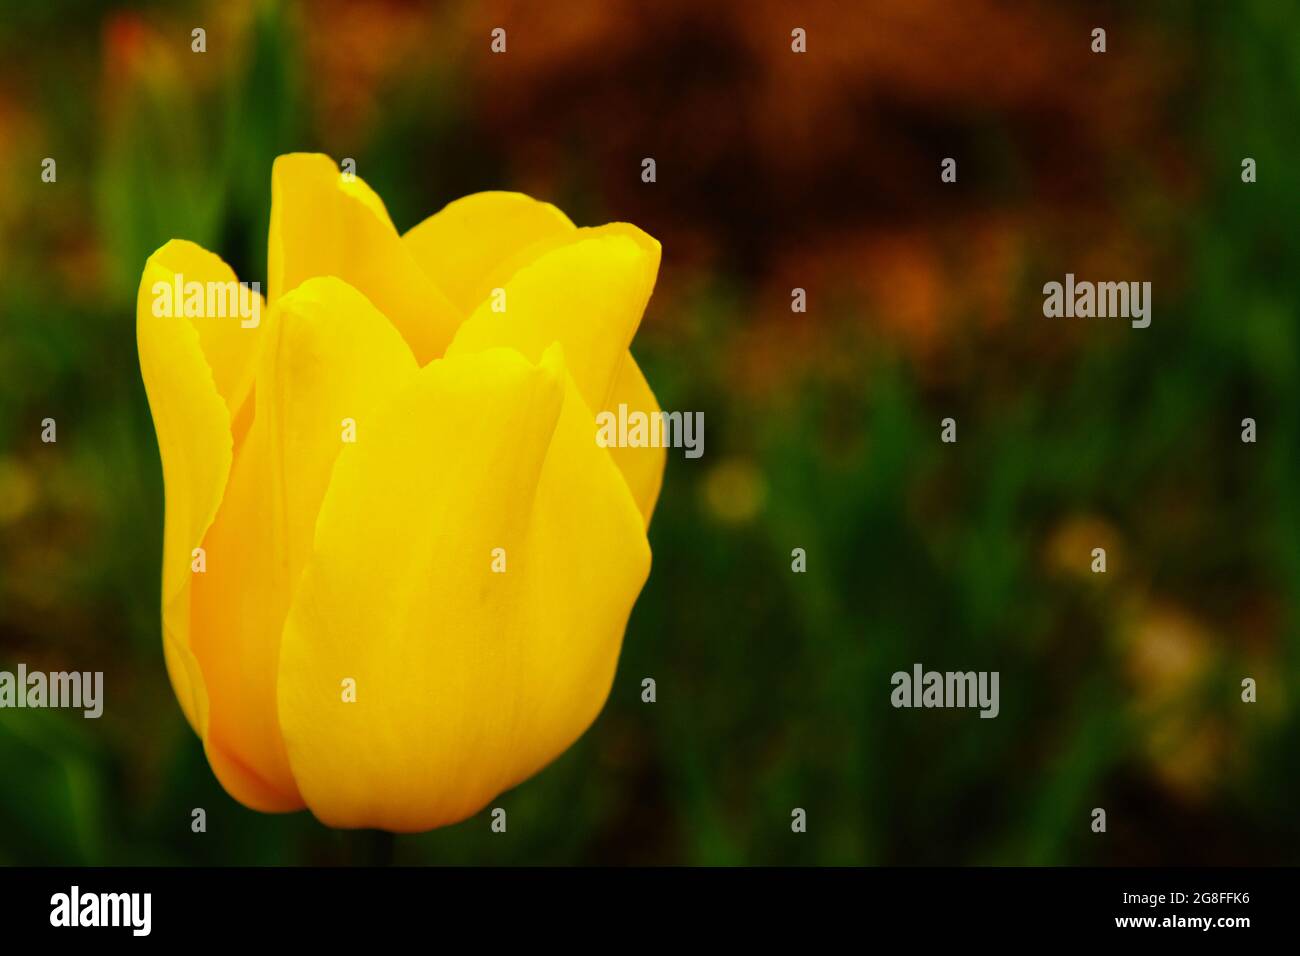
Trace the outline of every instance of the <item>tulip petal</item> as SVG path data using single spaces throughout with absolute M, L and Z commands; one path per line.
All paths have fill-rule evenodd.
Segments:
M 358 176 L 346 180 L 332 160 L 325 155 L 297 153 L 278 156 L 272 170 L 272 207 L 268 254 L 268 298 L 271 303 L 309 278 L 335 275 L 363 293 L 400 331 L 421 365 L 442 354 L 463 317 L 420 266 L 395 229 L 380 198 Z
M 497 313 L 491 300 L 482 303 L 458 331 L 447 355 L 468 354 L 499 345 L 514 348 L 535 363 L 553 342 L 561 343 L 568 368 L 588 408 L 604 408 L 626 352 L 638 326 L 655 282 L 660 258 L 659 243 L 634 226 L 618 223 L 582 230 L 531 246 L 499 268 L 497 279 L 488 280 L 505 291 L 505 310 Z
M 171 239 L 146 261 L 139 294 L 138 310 L 147 310 L 150 318 L 161 312 L 174 316 L 174 321 L 190 323 L 198 334 L 201 350 L 218 392 L 226 405 L 232 421 L 237 422 L 236 443 L 246 428 L 250 410 L 245 404 L 251 390 L 257 353 L 261 338 L 261 318 L 265 313 L 265 303 L 259 291 L 240 288 L 235 273 L 216 255 L 191 242 Z M 186 288 L 199 282 L 204 315 L 185 318 Z M 241 301 L 249 315 L 245 317 L 238 311 Z M 182 297 L 175 296 L 179 280 Z
M 165 508 L 162 568 L 162 624 L 167 670 L 187 721 L 201 737 L 206 734 L 208 704 L 203 675 L 191 650 L 190 617 L 193 549 L 199 546 L 217 511 L 231 467 L 232 453 L 229 400 L 221 394 L 194 321 L 154 314 L 154 281 L 170 281 L 168 269 L 154 258 L 163 253 L 188 254 L 188 244 L 172 242 L 162 248 L 146 265 L 137 300 L 137 342 L 142 376 L 155 425 L 165 485 Z
M 293 589 L 310 552 L 317 513 L 345 437 L 343 419 L 353 419 L 359 437 L 371 426 L 370 411 L 418 372 L 415 358 L 393 326 L 364 296 L 337 278 L 311 278 L 280 298 L 268 318 L 267 338 L 257 370 L 255 413 L 248 437 L 237 456 L 222 505 L 205 540 L 207 572 L 196 577 L 193 589 L 193 644 L 206 678 L 210 703 L 207 745 L 214 770 L 233 797 L 256 809 L 275 812 L 303 806 L 287 760 L 278 722 L 275 688 L 281 635 Z
M 591 413 L 567 375 L 559 348 L 551 348 L 533 366 L 513 350 L 493 349 L 431 363 L 380 414 L 364 439 L 341 453 L 318 519 L 314 550 L 286 622 L 280 665 L 279 716 L 296 779 L 309 808 L 327 825 L 417 831 L 463 819 L 564 751 L 594 719 L 608 694 L 626 620 L 650 565 L 641 516 L 609 456 L 593 442 Z M 492 571 L 495 548 L 504 549 L 505 573 Z M 344 700 L 343 681 L 354 680 L 355 702 Z
M 489 281 L 499 266 L 539 242 L 571 234 L 576 228 L 564 213 L 552 205 L 516 192 L 490 191 L 470 195 L 454 201 L 404 234 L 403 242 L 436 283 L 466 316 L 488 297 L 492 287 Z
M 624 479 L 648 527 L 661 489 L 666 461 L 666 450 L 662 445 L 639 447 L 611 445 L 608 450 Z M 627 352 L 616 379 L 606 410 L 618 417 L 620 405 L 626 405 L 629 415 L 640 411 L 649 418 L 660 414 L 661 408 L 642 372 L 631 353 Z

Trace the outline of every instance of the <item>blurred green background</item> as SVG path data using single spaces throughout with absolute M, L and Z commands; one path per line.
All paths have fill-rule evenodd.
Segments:
M 1296 202 L 1300 194 L 1300 6 L 1271 2 L 1021 3 L 906 1 L 853 4 L 566 2 L 42 2 L 0 11 L 0 669 L 104 670 L 107 708 L 98 722 L 55 710 L 0 710 L 0 863 L 318 863 L 1063 864 L 1300 863 L 1300 400 Z M 305 813 L 275 817 L 247 811 L 221 791 L 169 688 L 160 648 L 158 591 L 163 491 L 158 453 L 136 359 L 133 298 L 145 257 L 172 236 L 217 250 L 243 279 L 264 281 L 271 160 L 293 149 L 353 158 L 403 231 L 465 192 L 516 188 L 556 203 L 581 224 L 631 220 L 664 242 L 661 278 L 634 349 L 664 407 L 705 412 L 705 457 L 672 456 L 651 533 L 655 568 L 633 614 L 610 703 L 584 739 L 537 777 L 495 801 L 509 810 L 509 835 L 492 835 L 486 815 L 418 837 L 329 831 Z M 937 670 L 1000 670 L 1001 716 L 889 707 L 889 674 L 918 662 Z M 1064 277 L 1153 281 L 1153 325 L 1142 331 L 1120 321 L 1043 319 L 1041 285 Z M 959 159 L 958 183 L 939 183 L 944 156 Z M 939 443 L 940 419 L 958 420 L 957 444 Z M 508 53 L 489 54 L 489 32 L 507 29 Z M 808 30 L 808 54 L 789 52 L 794 26 Z M 1092 27 L 1108 29 L 1108 53 L 1090 52 Z M 1108 549 L 1107 574 L 1089 572 L 1093 547 Z M 1108 833 L 1090 832 L 1092 807 L 1107 809 Z M 807 314 L 789 311 L 794 286 L 808 290 Z M 790 573 L 793 547 L 807 549 L 808 573 Z M 40 442 L 43 418 L 58 420 L 58 444 Z M 791 808 L 807 809 L 808 832 L 791 833 Z M 1242 677 L 1258 681 L 1258 703 L 1240 701 Z M 193 807 L 208 811 L 208 833 L 190 832 Z M 658 703 L 640 703 L 645 676 L 657 679 Z M 57 159 L 57 183 L 40 182 L 42 158 Z M 640 182 L 644 156 L 657 159 L 658 182 Z M 1258 161 L 1258 183 L 1240 181 L 1245 156 Z M 1245 416 L 1258 421 L 1258 443 L 1240 441 Z M 207 53 L 191 52 L 193 28 L 206 29 Z

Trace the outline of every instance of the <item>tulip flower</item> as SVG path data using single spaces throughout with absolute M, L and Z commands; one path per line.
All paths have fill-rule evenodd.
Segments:
M 465 819 L 554 760 L 592 724 L 609 694 L 629 613 L 649 573 L 648 525 L 663 477 L 663 448 L 603 448 L 595 442 L 597 413 L 624 405 L 654 415 L 659 407 L 629 349 L 659 269 L 659 243 L 627 223 L 579 229 L 556 207 L 516 193 L 485 192 L 458 200 L 401 235 L 375 192 L 323 155 L 290 154 L 274 162 L 266 293 L 229 294 L 236 277 L 220 258 L 189 242 L 172 240 L 148 258 L 139 290 L 137 328 L 140 365 L 159 444 L 165 487 L 162 594 L 163 653 L 176 696 L 224 789 L 246 806 L 270 813 L 308 808 L 327 826 L 420 831 Z M 169 289 L 184 300 L 159 308 Z

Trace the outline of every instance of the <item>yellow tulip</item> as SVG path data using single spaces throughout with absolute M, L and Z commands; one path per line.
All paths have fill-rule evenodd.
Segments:
M 418 831 L 463 820 L 558 757 L 590 726 L 608 697 L 628 616 L 650 570 L 647 528 L 663 477 L 663 448 L 601 448 L 596 441 L 595 414 L 620 404 L 657 414 L 659 406 L 628 349 L 656 279 L 660 244 L 630 224 L 578 229 L 554 206 L 515 193 L 483 192 L 452 203 L 405 234 L 398 234 L 377 194 L 322 155 L 290 154 L 274 162 L 266 302 L 252 302 L 259 321 L 159 309 L 158 296 L 170 287 L 219 289 L 236 278 L 224 261 L 189 242 L 173 240 L 148 258 L 140 287 L 136 328 L 141 369 L 157 433 L 166 491 L 162 578 L 162 630 L 166 665 L 179 701 L 223 787 L 239 802 L 263 812 L 309 809 L 328 826 Z

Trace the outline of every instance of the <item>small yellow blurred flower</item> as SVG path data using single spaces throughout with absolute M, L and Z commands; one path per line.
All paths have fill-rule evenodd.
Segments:
M 1093 579 L 1104 582 L 1119 554 L 1120 540 L 1113 525 L 1097 517 L 1089 515 L 1076 515 L 1065 520 L 1053 531 L 1048 541 L 1046 558 L 1050 569 L 1063 576 Z M 1101 567 L 1099 560 L 1104 557 L 1106 570 L 1104 574 L 1093 570 Z M 1097 549 L 1101 549 L 1105 555 L 1097 555 Z
M 1146 609 L 1136 623 L 1129 645 L 1127 666 L 1140 700 L 1150 706 L 1161 706 L 1193 690 L 1209 664 L 1210 639 L 1204 629 L 1187 613 L 1172 607 L 1157 605 Z
M 709 513 L 720 522 L 727 524 L 743 524 L 752 521 L 761 509 L 766 495 L 766 486 L 761 473 L 751 460 L 734 458 L 717 463 L 707 474 L 704 485 L 704 498 Z
M 1183 610 L 1167 605 L 1134 606 L 1135 619 L 1126 634 L 1125 663 L 1133 690 L 1133 714 L 1139 725 L 1142 747 L 1157 777 L 1186 798 L 1203 797 L 1220 774 L 1225 753 L 1225 734 L 1204 696 L 1212 658 L 1212 642 L 1207 631 Z
M 21 519 L 30 509 L 37 499 L 37 489 L 35 480 L 30 469 L 19 460 L 11 457 L 0 458 L 0 525 L 13 523 Z

